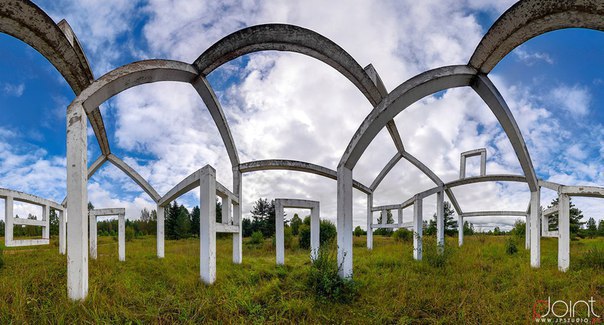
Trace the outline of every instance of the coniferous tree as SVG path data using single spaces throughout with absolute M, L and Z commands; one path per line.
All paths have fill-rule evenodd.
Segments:
M 604 236 L 604 219 L 603 219 L 599 221 L 598 226 L 598 235 L 600 236 Z
M 569 205 L 570 209 L 569 213 L 570 219 L 570 230 L 571 234 L 575 235 L 579 233 L 579 231 L 585 223 L 580 220 L 584 217 L 581 210 L 575 207 L 576 206 L 572 203 L 572 199 L 569 199 Z M 549 230 L 553 231 L 558 229 L 558 213 L 553 213 L 549 218 Z M 554 206 L 558 206 L 558 198 L 555 198 L 548 207 L 549 208 Z
M 51 208 L 49 215 L 49 233 L 51 236 L 54 235 L 58 236 L 59 234 L 59 219 L 57 214 L 55 210 Z
M 191 216 L 191 232 L 194 237 L 198 237 L 200 232 L 200 209 L 197 205 L 192 209 Z
M 374 235 L 390 236 L 392 235 L 393 229 L 391 228 L 379 228 L 374 231 Z M 389 224 L 393 224 L 394 220 L 392 215 L 391 210 L 387 210 L 386 217 L 386 223 Z M 380 213 L 380 215 L 377 220 L 377 223 L 380 224 L 382 223 L 382 213 Z
M 457 233 L 457 222 L 454 217 L 455 212 L 451 205 L 448 201 L 445 201 L 443 205 L 444 215 L 445 234 L 450 236 Z M 433 213 L 433 218 L 428 223 L 426 230 L 426 235 L 435 235 L 437 230 L 437 215 Z
M 275 233 L 275 212 L 274 199 L 269 203 L 268 199 L 261 198 L 257 201 L 256 201 L 250 213 L 252 214 L 252 231 L 261 231 L 265 238 L 273 236 Z
M 595 219 L 594 219 L 590 217 L 587 222 L 586 225 L 587 235 L 592 238 L 598 235 L 598 229 L 596 224 Z

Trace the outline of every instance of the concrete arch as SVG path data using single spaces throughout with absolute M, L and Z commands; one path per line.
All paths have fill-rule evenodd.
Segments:
M 422 73 L 410 79 L 399 86 L 369 114 L 356 132 L 343 155 L 338 168 L 344 168 L 352 170 L 367 147 L 386 123 L 406 108 L 421 98 L 439 91 L 455 87 L 470 86 L 480 95 L 496 117 L 510 141 L 525 175 L 531 191 L 536 191 L 538 186 L 535 172 L 523 139 L 516 122 L 505 102 L 495 87 L 485 75 L 479 75 L 475 69 L 468 66 L 446 66 Z
M 106 159 L 109 161 L 123 172 L 128 176 L 152 198 L 156 203 L 160 200 L 160 196 L 157 192 L 144 178 L 131 167 L 118 157 L 113 154 L 109 154 Z
M 537 36 L 551 31 L 568 28 L 585 28 L 604 31 L 604 5 L 603 1 L 585 0 L 562 1 L 525 0 L 518 2 L 505 12 L 498 19 L 484 36 L 471 57 L 469 65 L 477 69 L 482 73 L 487 74 L 508 54 L 515 48 L 530 39 Z
M 328 168 L 310 163 L 291 160 L 259 160 L 240 164 L 239 169 L 241 173 L 246 173 L 258 171 L 273 170 L 283 170 L 296 171 L 314 174 L 332 179 L 337 181 L 337 172 Z M 372 194 L 372 189 L 353 179 L 353 187 L 361 191 L 366 194 Z
M 0 32 L 10 35 L 24 42 L 41 54 L 55 67 L 67 82 L 76 95 L 80 93 L 94 80 L 94 76 L 80 44 L 69 24 L 64 20 L 56 24 L 46 13 L 33 3 L 29 1 L 22 1 L 0 0 Z M 108 155 L 109 149 L 106 133 L 100 110 L 96 107 L 88 115 L 96 137 L 103 153 Z
M 204 77 L 223 64 L 244 55 L 260 51 L 274 50 L 300 53 L 317 59 L 329 65 L 346 77 L 358 88 L 374 107 L 388 94 L 379 76 L 373 66 L 369 64 L 364 70 L 352 56 L 334 42 L 318 33 L 308 29 L 293 25 L 285 24 L 265 24 L 244 28 L 225 37 L 215 43 L 198 57 L 193 64 Z M 389 121 L 387 126 L 395 145 L 399 151 L 403 150 L 402 142 L 394 121 Z
M 206 105 L 218 129 L 226 148 L 232 165 L 236 167 L 239 163 L 238 154 L 232 136 L 222 109 L 211 87 L 205 78 L 199 76 L 197 70 L 191 65 L 183 62 L 167 60 L 146 60 L 132 63 L 118 68 L 106 74 L 94 82 L 79 95 L 71 105 L 81 105 L 88 114 L 96 107 L 111 97 L 127 89 L 143 84 L 164 81 L 186 82 L 192 84 Z

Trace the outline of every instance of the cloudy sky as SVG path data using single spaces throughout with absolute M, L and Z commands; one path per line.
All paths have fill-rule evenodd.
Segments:
M 142 59 L 161 58 L 193 62 L 204 50 L 223 37 L 246 26 L 276 22 L 294 24 L 314 30 L 339 44 L 363 66 L 373 63 L 389 91 L 420 72 L 441 66 L 467 63 L 480 38 L 513 1 L 454 0 L 330 1 L 258 1 L 254 0 L 188 1 L 55 0 L 35 2 L 57 22 L 66 18 L 83 44 L 96 78 L 123 64 Z M 279 159 L 302 160 L 334 169 L 351 137 L 372 107 L 349 81 L 327 65 L 304 55 L 279 52 L 262 52 L 243 57 L 220 67 L 208 77 L 219 96 L 242 160 Z M 604 61 L 604 32 L 571 29 L 549 33 L 531 40 L 507 56 L 490 74 L 516 117 L 540 178 L 565 184 L 604 185 Z M 163 82 L 129 89 L 102 105 L 102 110 L 112 151 L 134 167 L 161 195 L 205 163 L 216 167 L 219 181 L 230 188 L 232 180 L 228 157 L 212 119 L 190 84 Z M 28 46 L 7 35 L 0 35 L 0 186 L 27 192 L 60 202 L 65 197 L 65 110 L 75 95 L 50 63 Z M 490 110 L 472 90 L 461 88 L 443 92 L 414 104 L 395 118 L 406 148 L 447 182 L 458 178 L 460 152 L 485 147 L 488 153 L 487 173 L 522 173 L 509 142 Z M 336 202 L 335 181 L 295 172 L 269 171 L 244 175 L 244 213 L 258 197 L 304 198 L 321 201 L 321 216 L 335 221 Z M 119 170 L 108 163 L 89 181 L 89 200 L 97 207 L 127 207 L 128 218 L 138 218 L 141 208 L 154 208 L 153 201 Z M 454 190 L 464 211 L 495 210 L 526 210 L 529 198 L 527 185 L 514 183 L 468 185 Z M 374 193 L 375 205 L 401 203 L 417 192 L 434 186 L 429 179 L 407 162 L 401 161 Z M 354 178 L 369 185 L 396 150 L 386 130 L 381 132 L 354 169 Z M 604 218 L 604 199 L 573 199 L 587 217 Z M 512 224 L 515 218 L 476 218 L 471 221 L 484 229 Z M 355 191 L 355 225 L 365 226 L 365 194 Z M 89 161 L 96 159 L 101 151 L 90 129 Z M 178 200 L 191 208 L 198 203 L 198 191 L 193 191 Z M 435 196 L 424 202 L 425 219 L 434 214 Z M 469 159 L 468 175 L 478 175 L 478 159 Z M 546 206 L 556 194 L 544 189 L 541 204 Z M 16 208 L 18 215 L 38 211 L 31 206 L 21 205 Z M 411 221 L 412 208 L 405 210 L 405 221 Z M 5 216 L 0 200 L 0 220 Z

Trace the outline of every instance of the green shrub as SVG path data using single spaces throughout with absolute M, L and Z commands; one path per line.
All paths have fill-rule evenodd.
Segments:
M 128 242 L 133 240 L 135 235 L 135 232 L 133 228 L 131 227 L 126 227 L 125 232 L 125 240 L 128 241 Z
M 516 241 L 514 238 L 510 237 L 511 238 L 506 239 L 505 248 L 506 253 L 509 255 L 513 255 L 517 253 L 518 251 L 518 249 Z
M 321 247 L 334 241 L 337 235 L 337 231 L 335 225 L 331 221 L 327 220 L 320 220 L 320 245 Z M 310 226 L 305 223 L 299 226 L 299 247 L 303 249 L 310 249 Z
M 413 232 L 405 228 L 399 228 L 393 233 L 393 237 L 394 237 L 396 241 L 408 242 L 412 240 L 413 238 Z
M 322 246 L 318 252 L 317 257 L 311 266 L 308 276 L 307 284 L 310 290 L 314 292 L 316 299 L 320 300 L 347 303 L 351 302 L 354 298 L 358 290 L 356 285 L 352 279 L 343 279 L 338 274 L 341 267 L 337 263 L 337 259 L 335 255 L 328 247 Z
M 604 270 L 604 249 L 595 247 L 588 249 L 584 254 L 579 257 L 577 265 L 584 268 L 591 268 L 600 270 Z
M 431 266 L 437 268 L 441 268 L 445 267 L 450 259 L 451 254 L 453 248 L 449 247 L 448 246 L 446 250 L 444 247 L 438 247 L 436 244 L 436 239 L 433 237 L 423 237 L 422 251 L 423 259 Z
M 355 235 L 353 236 L 359 237 L 366 234 L 366 232 L 362 230 L 363 229 L 359 226 L 357 226 L 354 230 L 353 234 Z
M 249 243 L 253 245 L 258 245 L 264 242 L 264 237 L 261 231 L 256 231 L 252 233 L 250 242 Z

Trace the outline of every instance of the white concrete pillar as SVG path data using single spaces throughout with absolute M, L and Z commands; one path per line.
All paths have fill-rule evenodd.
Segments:
M 415 260 L 422 260 L 422 243 L 423 221 L 423 211 L 422 203 L 423 203 L 421 198 L 416 197 L 414 203 L 413 228 L 414 233 L 413 240 L 413 256 Z
M 383 225 L 387 224 L 387 210 L 382 210 L 381 213 L 381 224 Z
M 565 272 L 568 270 L 570 263 L 570 200 L 568 195 L 564 194 L 559 194 L 558 229 L 559 236 L 558 243 L 558 267 L 560 271 Z
M 97 242 L 98 238 L 97 229 L 97 216 L 93 214 L 89 214 L 89 235 L 90 237 L 89 242 L 90 258 L 93 259 L 97 259 L 98 256 L 97 251 Z
M 402 208 L 398 208 L 397 211 L 397 220 L 399 227 L 403 224 L 403 210 Z
M 88 201 L 87 192 L 87 117 L 82 106 L 75 102 L 67 108 L 67 157 L 66 161 L 67 169 L 67 213 L 69 218 L 67 249 L 67 285 L 69 298 L 73 300 L 80 300 L 86 298 L 88 291 L 88 226 L 87 205 Z
M 480 167 L 480 176 L 486 176 L 486 151 L 482 151 L 480 155 L 481 164 Z
M 445 240 L 444 235 L 445 230 L 444 219 L 444 191 L 438 191 L 437 194 L 437 200 L 436 204 L 437 212 L 436 224 L 437 232 L 437 249 L 440 254 L 444 251 Z
M 243 200 L 242 187 L 242 173 L 240 172 L 238 167 L 233 167 L 233 193 L 237 196 L 239 200 L 239 204 L 233 204 L 233 225 L 238 226 L 239 232 L 233 234 L 233 263 L 238 264 L 242 264 L 242 209 Z
M 463 219 L 463 215 L 458 215 L 458 244 L 460 248 L 463 244 L 464 238 L 463 228 L 464 228 L 463 224 L 464 220 Z
M 370 250 L 374 249 L 373 248 L 373 231 L 372 227 L 373 215 L 372 209 L 373 205 L 373 195 L 371 194 L 367 194 L 367 239 L 366 237 L 367 243 L 367 248 Z
M 344 166 L 339 166 L 337 174 L 337 234 L 338 256 L 338 263 L 341 267 L 339 271 L 340 278 L 352 278 L 353 272 L 353 247 L 352 236 L 353 214 L 353 203 L 352 170 Z
M 540 187 L 537 191 L 531 192 L 530 211 L 530 216 L 531 238 L 530 243 L 531 247 L 530 252 L 530 261 L 531 267 L 536 268 L 540 268 L 540 241 L 541 237 L 540 230 L 541 213 L 540 202 Z
M 466 157 L 463 155 L 462 154 L 460 161 L 460 179 L 466 178 L 465 177 L 466 161 Z
M 125 261 L 125 215 L 121 214 L 119 215 L 118 216 L 118 255 L 119 261 Z
M 320 212 L 318 207 L 311 209 L 311 246 L 311 250 L 310 255 L 312 262 L 317 259 L 320 246 Z
M 64 211 L 57 211 L 59 219 L 59 253 L 65 255 L 66 253 L 66 215 Z
M 14 225 L 13 221 L 14 215 L 13 208 L 14 210 L 14 200 L 12 196 L 7 196 L 5 200 L 5 246 L 11 246 L 13 241 L 14 231 Z
M 528 250 L 530 249 L 530 232 L 531 234 L 530 227 L 530 214 L 526 214 L 528 215 L 525 218 L 525 249 Z
M 165 256 L 165 207 L 157 205 L 156 216 L 157 214 L 156 231 L 156 236 L 157 240 L 156 241 L 157 246 L 156 249 L 158 258 L 164 258 Z
M 280 202 L 275 202 L 275 230 L 276 230 L 275 234 L 276 256 L 276 265 L 284 265 L 284 251 L 285 253 L 284 244 L 284 208 Z
M 216 277 L 216 233 L 215 229 L 216 207 L 216 178 L 215 169 L 209 165 L 205 165 L 202 169 L 200 180 L 200 277 L 203 282 L 207 284 L 214 284 Z
M 43 221 L 45 221 L 45 226 L 43 227 L 42 236 L 43 239 L 50 239 L 50 219 L 49 221 L 50 215 L 50 206 L 46 205 L 47 206 L 43 206 Z
M 231 222 L 231 201 L 229 197 L 227 196 L 223 196 L 225 197 L 221 197 L 221 222 L 224 224 L 230 224 Z

